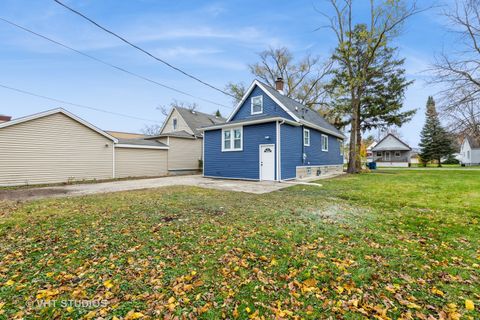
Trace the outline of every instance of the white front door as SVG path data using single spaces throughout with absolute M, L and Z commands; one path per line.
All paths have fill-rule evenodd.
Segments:
M 271 144 L 266 145 L 260 145 L 260 155 L 259 159 L 260 163 L 259 162 L 260 168 L 260 180 L 275 181 L 275 145 Z
M 386 151 L 385 154 L 385 159 L 386 161 L 390 161 L 391 157 L 390 151 Z

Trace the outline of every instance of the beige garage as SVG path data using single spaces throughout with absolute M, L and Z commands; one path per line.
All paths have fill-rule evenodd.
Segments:
M 67 111 L 63 109 L 56 109 L 5 122 L 0 123 L 0 186 L 8 186 L 42 184 L 80 181 L 85 180 L 102 180 L 115 178 L 130 177 L 162 176 L 167 174 L 168 146 L 156 141 L 149 141 L 141 139 L 118 139 Z
M 116 178 L 133 177 L 162 176 L 167 175 L 168 159 L 168 147 L 155 141 L 139 140 L 124 140 L 120 139 L 119 143 L 115 147 Z
M 99 179 L 111 179 L 114 174 L 113 158 L 114 144 L 117 140 L 99 129 L 63 109 L 56 109 L 6 122 L 0 124 L 0 185 L 5 186 L 55 183 L 60 182 Z

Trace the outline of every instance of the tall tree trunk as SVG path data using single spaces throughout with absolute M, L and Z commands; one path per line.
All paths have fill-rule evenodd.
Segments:
M 357 173 L 361 172 L 362 167 L 361 160 L 361 147 L 362 139 L 361 130 L 360 117 L 357 117 L 356 132 L 356 152 L 357 154 L 355 164 L 355 168 Z M 360 114 L 359 110 L 358 109 L 358 114 Z
M 352 111 L 351 129 L 350 133 L 349 154 L 349 161 L 347 171 L 347 173 L 358 173 L 356 163 L 358 154 L 357 141 L 357 128 L 359 115 L 357 111 L 358 110 L 356 106 L 357 105 L 357 101 L 352 91 L 352 97 L 351 101 L 352 107 Z

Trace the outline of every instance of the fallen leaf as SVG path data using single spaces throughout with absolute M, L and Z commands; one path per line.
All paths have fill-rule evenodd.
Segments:
M 475 308 L 474 302 L 472 300 L 466 299 L 465 302 L 465 308 L 470 311 L 473 311 Z

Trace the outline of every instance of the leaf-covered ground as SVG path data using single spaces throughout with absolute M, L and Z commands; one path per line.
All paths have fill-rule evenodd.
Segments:
M 255 195 L 185 187 L 176 187 L 65 199 L 42 200 L 24 204 L 0 203 L 0 318 L 90 318 L 119 319 L 178 318 L 235 319 L 279 318 L 290 319 L 372 319 L 480 319 L 480 170 L 429 171 L 386 170 L 373 173 L 320 181 L 325 187 L 297 186 L 266 195 Z

